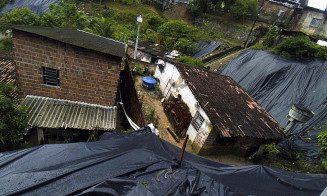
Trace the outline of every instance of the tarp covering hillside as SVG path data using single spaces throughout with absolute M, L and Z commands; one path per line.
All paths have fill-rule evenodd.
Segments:
M 280 124 L 284 128 L 288 120 L 287 116 L 290 109 L 293 104 L 300 104 L 307 108 L 315 113 L 314 117 L 302 126 L 297 125 L 289 132 L 297 135 L 286 142 L 289 146 L 299 150 L 303 150 L 307 151 L 309 156 L 318 156 L 319 147 L 315 145 L 317 134 L 326 128 L 327 108 L 326 110 L 327 98 L 327 90 L 326 86 L 327 76 L 327 61 L 318 60 L 306 61 L 296 61 L 289 59 L 285 59 L 279 56 L 272 54 L 267 51 L 257 50 L 247 50 L 229 63 L 221 70 L 221 74 L 230 76 L 237 82 L 269 112 Z
M 0 14 L 4 13 L 5 12 L 9 12 L 13 10 L 15 8 L 22 8 L 26 7 L 30 9 L 33 12 L 40 16 L 42 13 L 47 12 L 49 11 L 48 7 L 50 4 L 54 4 L 60 1 L 58 0 L 14 0 L 13 3 L 10 3 L 5 6 L 0 12 Z
M 196 53 L 191 55 L 192 58 L 201 58 L 211 53 L 223 44 L 225 43 L 223 42 L 217 42 L 213 41 L 209 42 L 204 41 L 200 41 L 197 45 L 195 49 Z
M 181 167 L 177 164 L 176 159 L 180 153 L 180 149 L 162 140 L 146 129 L 132 134 L 115 134 L 107 135 L 105 139 L 98 142 L 45 145 L 8 153 L 0 154 L 0 195 L 15 195 L 19 194 L 34 195 L 63 195 L 72 194 L 76 195 L 97 194 L 127 195 L 232 195 L 319 195 L 327 185 L 327 175 L 314 175 L 293 173 L 258 165 L 238 167 L 215 162 L 186 152 Z

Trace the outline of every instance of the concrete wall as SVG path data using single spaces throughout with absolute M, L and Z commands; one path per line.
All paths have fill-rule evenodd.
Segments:
M 327 24 L 326 17 L 327 14 L 322 11 L 320 11 L 313 9 L 304 9 L 302 12 L 302 14 L 294 30 L 301 31 L 309 35 L 319 35 L 327 37 Z M 310 26 L 311 22 L 314 18 L 319 19 L 321 19 L 319 26 L 317 27 Z
M 50 39 L 21 31 L 15 30 L 13 38 L 13 50 L 17 68 L 17 84 L 21 92 L 20 97 L 24 97 L 27 95 L 36 95 L 61 99 L 65 99 L 109 106 L 114 105 L 118 86 L 118 82 L 120 75 L 120 70 L 121 58 L 106 54 L 74 46 Z M 60 87 L 47 85 L 43 84 L 42 66 L 60 70 Z
M 217 134 L 211 132 L 213 127 L 211 122 L 209 118 L 201 107 L 201 106 L 196 107 L 197 100 L 193 94 L 188 86 L 182 78 L 177 68 L 173 64 L 166 62 L 163 70 L 161 73 L 159 66 L 157 66 L 154 77 L 160 80 L 160 87 L 164 97 L 168 97 L 172 95 L 172 96 L 177 97 L 179 93 L 184 103 L 186 103 L 193 118 L 198 111 L 204 119 L 204 120 L 198 132 L 190 123 L 187 132 L 188 136 L 189 134 L 189 139 L 193 142 L 192 146 L 196 147 L 196 151 L 204 147 L 211 145 L 214 139 L 207 140 L 210 134 L 212 136 Z M 173 88 L 171 85 L 174 81 L 175 85 Z

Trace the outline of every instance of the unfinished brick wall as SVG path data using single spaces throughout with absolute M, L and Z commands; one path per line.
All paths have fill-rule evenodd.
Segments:
M 263 9 L 260 14 L 260 21 L 262 21 L 266 22 L 270 24 L 278 24 L 282 25 L 287 26 L 288 22 L 290 19 L 294 11 L 294 9 L 287 7 L 282 4 L 280 4 L 277 2 L 272 2 L 265 0 L 264 4 Z M 278 14 L 280 10 L 286 11 L 285 12 L 284 16 L 280 17 L 276 14 Z M 259 5 L 261 5 L 262 4 L 262 0 L 259 0 Z
M 23 98 L 27 95 L 33 95 L 78 101 L 83 102 L 110 106 L 114 105 L 115 101 L 120 73 L 120 68 L 121 58 L 95 51 L 74 46 L 44 37 L 17 30 L 14 30 L 13 43 L 14 60 L 16 61 L 17 70 L 16 74 L 17 80 L 17 87 L 21 90 L 20 97 Z M 42 66 L 60 70 L 60 87 L 52 86 L 43 84 Z

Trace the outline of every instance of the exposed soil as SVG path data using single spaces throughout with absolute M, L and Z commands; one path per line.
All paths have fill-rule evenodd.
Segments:
M 139 97 L 143 103 L 142 108 L 143 106 L 143 111 L 145 111 L 145 113 L 149 113 L 152 108 L 154 108 L 156 112 L 158 120 L 158 129 L 160 133 L 161 138 L 162 138 L 167 141 L 176 146 L 180 147 L 182 146 L 182 142 L 177 143 L 167 130 L 167 128 L 173 129 L 172 125 L 170 124 L 168 119 L 164 111 L 159 98 L 156 98 L 149 96 L 149 92 L 151 92 L 151 91 L 144 89 L 142 85 L 142 76 L 136 76 L 135 79 L 135 86 L 138 93 Z
M 150 96 L 150 95 L 152 91 L 143 88 L 142 83 L 142 76 L 135 76 L 135 86 L 138 93 L 139 97 L 143 103 L 142 108 L 145 113 L 149 114 L 150 111 L 153 107 L 155 109 L 158 120 L 158 129 L 160 133 L 160 137 L 166 141 L 180 148 L 182 147 L 183 141 L 177 142 L 175 140 L 167 130 L 167 128 L 174 130 L 173 126 L 170 123 L 165 113 L 161 103 L 160 98 Z M 205 157 L 209 159 L 221 162 L 228 164 L 241 166 L 242 165 L 252 165 L 253 163 L 252 161 L 242 157 L 238 157 L 234 155 L 207 155 L 203 157 Z M 186 151 L 193 153 L 191 145 L 187 144 L 186 149 Z

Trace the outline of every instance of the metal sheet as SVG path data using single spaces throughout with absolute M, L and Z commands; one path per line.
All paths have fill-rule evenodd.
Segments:
M 117 107 L 115 106 L 112 107 L 73 101 L 37 96 L 28 95 L 23 101 L 20 105 L 28 107 L 29 119 L 28 124 L 33 127 L 54 128 L 71 128 L 85 130 L 114 130 L 116 127 L 117 111 Z

